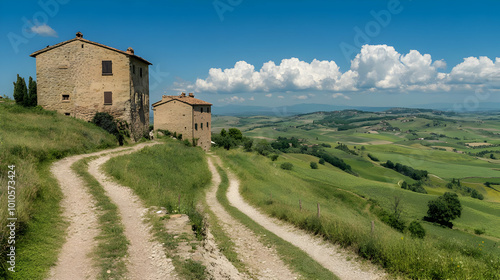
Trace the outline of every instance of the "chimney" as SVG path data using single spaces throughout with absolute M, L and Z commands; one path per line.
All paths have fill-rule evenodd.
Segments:
M 181 97 L 186 97 L 186 95 L 183 91 L 181 94 Z
M 189 97 L 190 97 L 194 98 L 194 94 L 193 93 L 189 93 Z
M 131 47 L 129 47 L 126 52 L 132 55 L 134 55 L 134 49 Z
M 83 38 L 83 34 L 81 32 L 77 32 L 76 35 L 77 38 Z

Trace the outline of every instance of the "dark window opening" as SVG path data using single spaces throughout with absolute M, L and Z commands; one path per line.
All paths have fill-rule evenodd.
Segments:
M 203 131 L 203 123 L 200 123 L 201 128 Z
M 83 45 L 82 43 L 81 48 L 84 48 L 84 44 Z
M 135 73 L 135 65 L 132 65 L 132 71 L 134 75 Z
M 104 105 L 112 105 L 112 92 L 108 91 L 109 92 L 104 92 Z
M 69 95 L 62 95 L 62 100 L 65 101 L 69 101 Z
M 207 121 L 206 126 L 208 130 L 209 127 L 209 123 Z
M 65 116 L 70 116 L 70 113 L 65 113 L 64 112 Z
M 201 107 L 201 113 L 203 113 L 203 107 Z
M 207 113 L 210 113 L 211 111 L 210 107 L 207 108 Z
M 199 124 L 195 123 L 195 130 L 198 130 L 198 125 Z
M 112 61 L 104 61 L 103 59 L 102 64 L 102 75 L 112 75 Z
M 140 77 L 142 77 L 143 76 L 142 67 L 140 69 Z

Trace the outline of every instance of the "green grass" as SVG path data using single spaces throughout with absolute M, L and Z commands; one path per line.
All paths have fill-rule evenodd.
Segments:
M 205 201 L 203 201 L 204 208 L 207 215 L 209 229 L 213 236 L 216 242 L 217 246 L 220 251 L 235 267 L 238 271 L 244 274 L 248 274 L 248 270 L 245 264 L 238 259 L 238 255 L 235 249 L 235 244 L 228 236 L 224 231 L 220 225 L 220 221 L 216 216 L 209 208 Z
M 199 148 L 193 148 L 187 147 L 178 141 L 168 140 L 163 144 L 144 148 L 137 152 L 132 154 L 114 157 L 104 164 L 105 171 L 117 180 L 120 184 L 130 187 L 142 200 L 148 206 L 165 207 L 169 213 L 184 213 L 188 215 L 198 238 L 203 238 L 204 226 L 203 217 L 196 208 L 197 202 L 203 198 L 204 190 L 210 183 L 211 175 L 204 157 L 204 152 Z M 163 221 L 156 216 L 150 215 L 149 219 L 153 226 L 155 237 L 165 246 L 167 256 L 171 257 L 177 272 L 187 279 L 202 279 L 206 277 L 205 269 L 202 264 L 188 260 L 182 260 L 175 255 L 175 249 L 181 238 L 176 239 L 170 234 L 165 231 Z M 177 203 L 180 195 L 180 205 Z
M 379 158 L 383 162 L 389 160 L 412 166 L 413 168 L 427 170 L 431 173 L 443 178 L 451 179 L 452 178 L 461 178 L 471 175 L 481 177 L 500 177 L 500 171 L 495 170 L 498 166 L 482 160 L 475 159 L 467 155 L 430 149 L 426 150 L 407 146 L 383 145 L 377 146 L 367 146 L 367 151 Z
M 39 280 L 46 279 L 51 266 L 55 265 L 58 258 L 58 253 L 64 242 L 64 235 L 68 224 L 63 221 L 62 212 L 60 205 L 63 195 L 58 185 L 57 180 L 50 175 L 50 162 L 46 162 L 39 165 L 33 174 L 39 174 L 37 182 L 39 186 L 36 200 L 29 202 L 32 208 L 37 210 L 33 218 L 29 219 L 26 225 L 25 230 L 22 234 L 17 236 L 16 243 L 17 253 L 16 266 L 16 272 L 3 275 L 4 279 L 10 279 L 21 280 L 28 279 Z M 6 269 L 4 261 L 2 259 L 2 268 Z
M 57 254 L 64 241 L 64 233 L 66 226 L 62 221 L 61 210 L 59 205 L 62 195 L 56 181 L 50 176 L 50 165 L 54 161 L 68 155 L 83 153 L 116 146 L 116 138 L 103 130 L 89 123 L 38 108 L 25 108 L 8 102 L 0 104 L 0 162 L 5 163 L 0 166 L 0 185 L 7 185 L 7 165 L 16 165 L 16 215 L 17 219 L 16 238 L 16 251 L 18 255 L 16 267 L 17 273 L 6 273 L 5 246 L 0 249 L 0 260 L 3 268 L 0 272 L 0 278 L 13 279 L 44 279 L 57 258 Z M 0 207 L 0 224 L 6 224 L 7 212 L 7 207 Z M 0 192 L 0 204 L 7 205 L 7 194 L 3 188 Z M 6 244 L 6 227 L 2 227 L 0 231 L 1 243 Z
M 404 218 L 408 221 L 425 216 L 427 201 L 436 196 L 419 194 L 403 190 L 393 184 L 377 182 L 353 176 L 329 166 L 321 166 L 315 171 L 308 166 L 310 159 L 302 160 L 283 155 L 276 163 L 258 155 L 236 151 L 219 151 L 220 156 L 229 166 L 233 167 L 240 178 L 242 195 L 255 206 L 272 216 L 282 219 L 302 228 L 322 235 L 328 240 L 349 248 L 360 255 L 383 267 L 392 274 L 412 278 L 425 279 L 442 278 L 465 279 L 499 279 L 497 272 L 500 267 L 500 262 L 498 249 L 492 239 L 481 237 L 481 243 L 488 250 L 481 250 L 474 235 L 459 231 L 450 239 L 445 238 L 447 232 L 451 233 L 455 232 L 424 223 L 426 228 L 432 228 L 424 240 L 412 239 L 409 235 L 399 233 L 379 221 L 374 214 L 366 209 L 371 208 L 368 198 L 379 200 L 383 208 L 389 209 L 394 196 L 401 196 L 405 213 Z M 478 226 L 471 221 L 481 219 L 477 224 L 486 224 L 495 227 L 496 205 L 466 198 L 461 198 L 464 209 L 463 217 L 455 223 L 462 228 L 466 225 L 472 228 Z M 279 168 L 280 161 L 291 161 L 294 165 L 293 171 L 284 171 Z M 315 217 L 315 205 L 320 202 L 322 214 L 320 220 Z M 375 220 L 376 230 L 375 235 L 370 234 L 370 220 Z M 298 207 L 299 198 L 304 206 L 301 212 Z M 486 211 L 493 211 L 491 215 L 487 215 Z
M 81 160 L 72 165 L 72 169 L 85 181 L 88 188 L 96 203 L 100 233 L 96 238 L 98 243 L 95 251 L 93 252 L 95 265 L 100 269 L 98 279 L 122 279 L 126 272 L 125 259 L 129 242 L 124 234 L 124 228 L 121 222 L 121 218 L 119 214 L 117 206 L 111 202 L 104 189 L 94 177 L 88 173 L 88 162 L 94 159 L 94 157 L 90 157 Z
M 217 199 L 230 214 L 232 216 L 238 220 L 259 236 L 260 236 L 263 243 L 269 246 L 275 246 L 278 253 L 285 263 L 295 270 L 306 279 L 338 279 L 336 276 L 315 261 L 309 256 L 306 253 L 262 227 L 229 203 L 226 195 L 229 184 L 227 174 L 221 167 L 217 166 L 218 171 L 221 176 L 221 183 L 217 191 Z

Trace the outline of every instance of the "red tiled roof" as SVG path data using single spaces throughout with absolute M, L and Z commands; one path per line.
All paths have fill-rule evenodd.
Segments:
M 169 102 L 175 100 L 185 103 L 189 105 L 206 105 L 211 106 L 212 104 L 202 100 L 194 98 L 194 97 L 187 96 L 181 97 L 183 96 L 167 96 L 163 95 L 161 100 L 157 102 L 152 104 L 153 107 L 155 107 Z
M 40 54 L 47 51 L 51 50 L 66 44 L 77 40 L 98 46 L 121 53 L 128 56 L 134 57 L 144 62 L 149 65 L 153 64 L 143 58 L 133 54 L 117 49 L 98 43 L 88 40 L 84 39 L 81 37 L 77 37 L 54 45 L 53 46 L 49 46 L 45 48 L 38 51 L 34 52 L 29 56 L 34 57 L 35 57 Z

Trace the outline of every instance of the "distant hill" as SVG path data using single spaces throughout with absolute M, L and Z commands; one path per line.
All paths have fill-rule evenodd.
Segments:
M 430 112 L 435 110 L 439 111 L 448 112 L 453 111 L 455 105 L 450 103 L 443 103 L 427 104 L 404 107 L 396 107 L 392 106 L 382 107 L 354 106 L 345 106 L 322 104 L 305 103 L 286 106 L 256 106 L 234 105 L 228 105 L 222 106 L 214 105 L 212 109 L 212 115 L 231 116 L 255 116 L 259 115 L 266 116 L 276 116 L 280 117 L 298 115 L 312 113 L 321 111 L 325 112 L 347 110 L 359 110 L 367 112 L 375 112 L 392 111 L 400 113 L 405 110 L 407 113 Z M 500 103 L 493 102 L 491 103 L 480 103 L 476 108 L 472 108 L 477 112 L 485 112 L 500 111 Z M 150 115 L 150 123 L 153 124 L 153 113 L 151 110 Z M 470 108 L 469 110 L 457 111 L 460 112 L 472 112 Z
M 253 116 L 257 115 L 274 116 L 289 116 L 293 115 L 304 114 L 321 111 L 359 110 L 370 112 L 380 112 L 390 110 L 399 110 L 403 109 L 407 110 L 412 109 L 424 111 L 429 110 L 427 111 L 437 110 L 447 112 L 457 109 L 464 108 L 450 103 L 441 103 L 417 105 L 404 108 L 394 108 L 394 106 L 380 107 L 356 106 L 345 106 L 321 104 L 312 104 L 307 103 L 303 104 L 299 104 L 286 106 L 251 106 L 237 105 L 213 106 L 212 113 L 215 115 L 238 116 Z M 471 108 L 467 108 L 459 112 L 486 111 L 496 111 L 500 110 L 500 103 L 493 102 L 491 103 L 480 103 L 475 107 Z
M 321 111 L 336 111 L 340 110 L 353 109 L 374 112 L 381 112 L 389 109 L 392 107 L 374 107 L 352 106 L 344 106 L 321 104 L 300 104 L 285 106 L 277 106 L 273 107 L 261 106 L 249 106 L 235 105 L 217 106 L 213 106 L 212 113 L 215 115 L 240 116 L 252 116 L 256 115 L 277 116 L 289 116 L 293 115 L 304 114 Z

